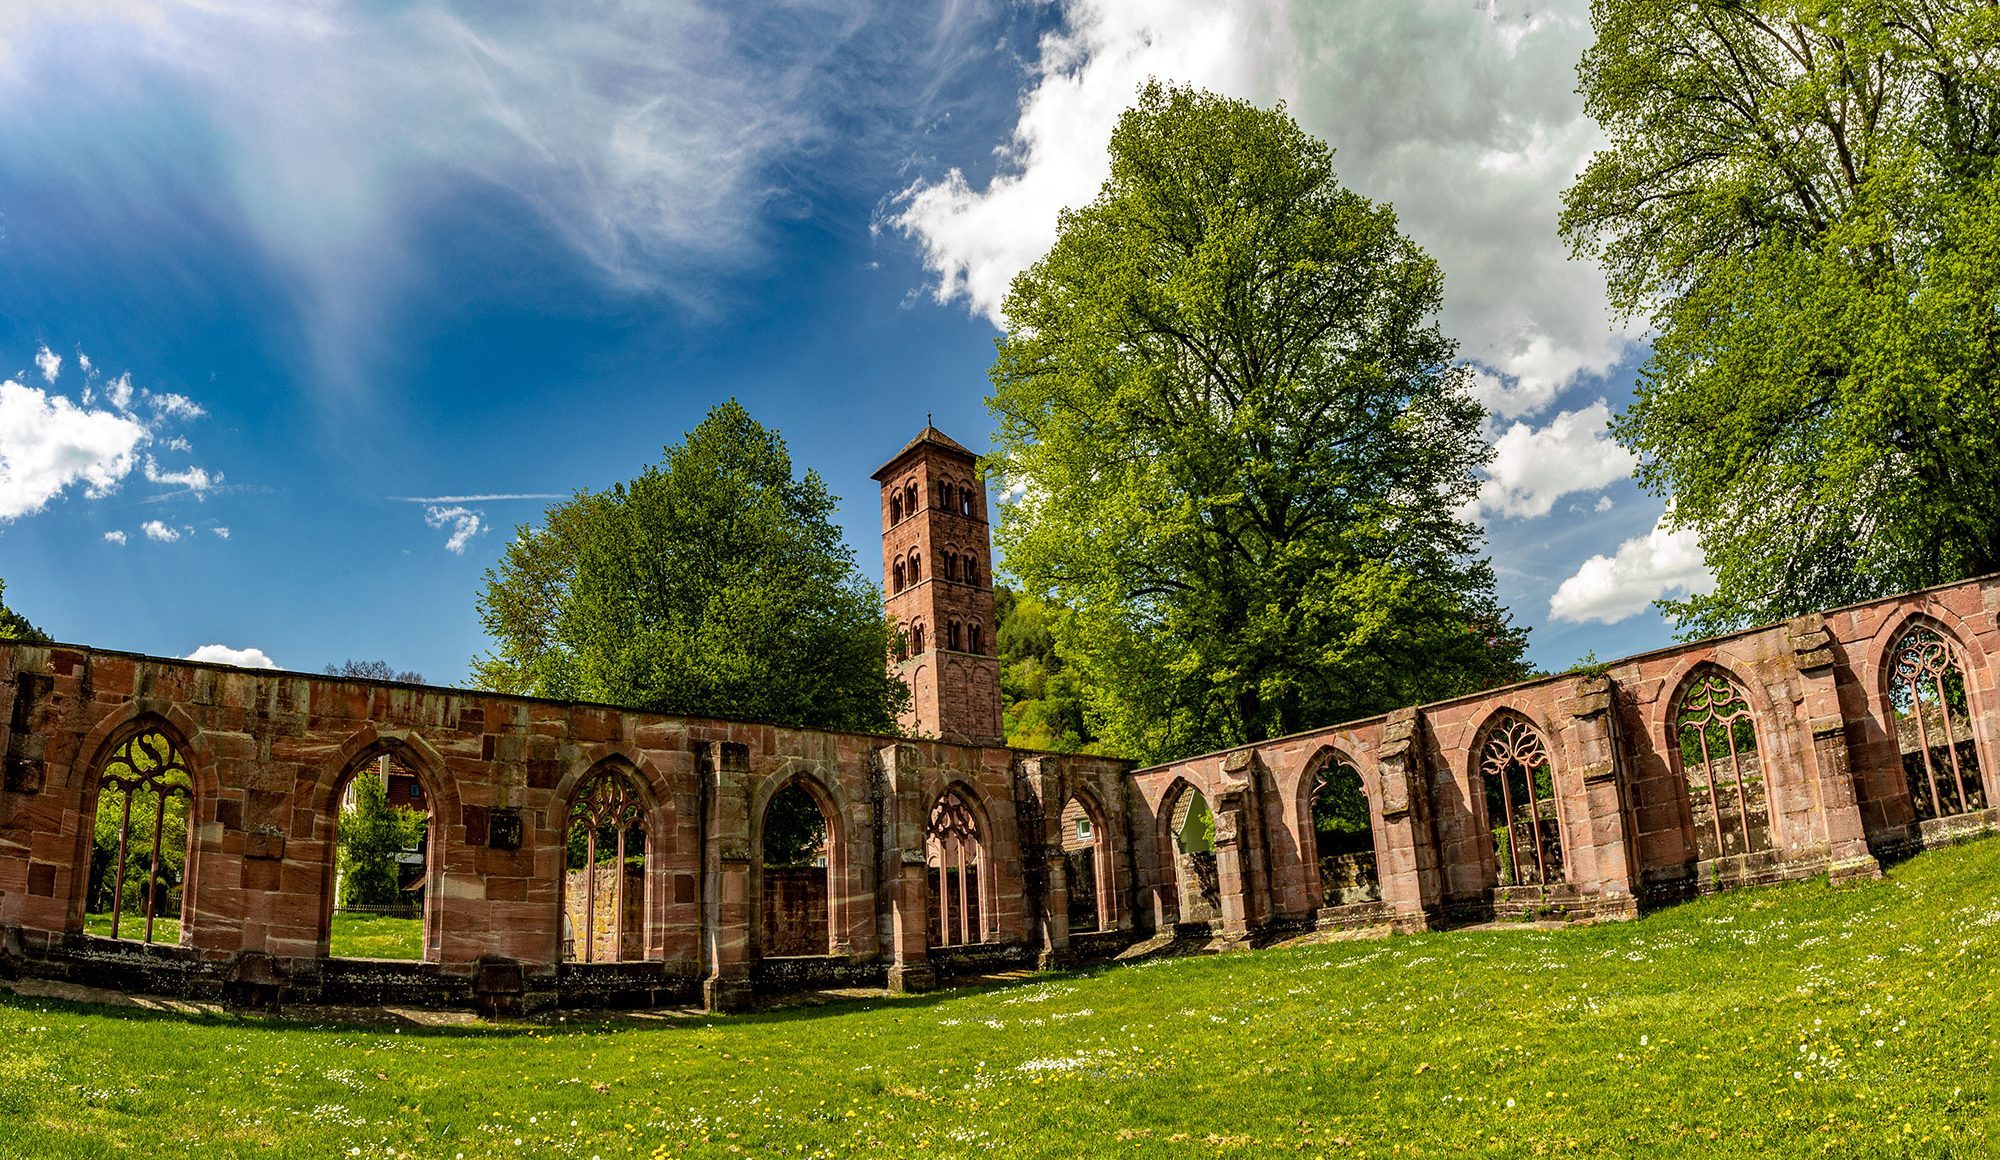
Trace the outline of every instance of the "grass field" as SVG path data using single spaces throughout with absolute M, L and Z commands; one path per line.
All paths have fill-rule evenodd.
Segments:
M 2000 957 L 2000 839 L 1921 856 L 1879 883 L 1835 890 L 1810 882 L 1700 901 L 1629 923 L 1560 931 L 1464 932 L 1161 961 L 978 991 L 723 1018 L 587 1021 L 535 1028 L 423 1030 L 146 1015 L 10 996 L 0 1000 L 0 1156 L 403 1156 L 1030 1156 L 1324 1153 L 1358 1156 L 1500 1155 L 1986 1156 L 2000 1148 L 1994 1117 Z
M 423 957 L 423 932 L 421 919 L 335 913 L 329 934 L 329 953 L 337 957 L 419 959 Z M 179 922 L 173 919 L 157 918 L 154 927 L 155 943 L 171 945 L 179 942 Z M 120 920 L 120 936 L 129 939 L 140 939 L 145 929 L 143 914 L 135 919 L 129 914 Z M 109 914 L 86 915 L 85 928 L 88 933 L 108 937 L 112 934 Z

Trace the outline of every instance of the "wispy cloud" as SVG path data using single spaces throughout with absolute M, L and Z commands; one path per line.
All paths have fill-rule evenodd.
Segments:
M 148 539 L 158 542 L 167 543 L 178 542 L 182 537 L 182 532 L 160 520 L 156 519 L 147 521 L 141 525 L 141 530 Z
M 392 500 L 423 505 L 449 505 L 486 502 L 565 499 L 570 497 L 561 493 L 495 493 L 425 497 L 393 496 Z
M 450 528 L 450 534 L 445 545 L 446 549 L 455 554 L 463 554 L 470 541 L 486 531 L 487 527 L 482 513 L 462 506 L 441 507 L 433 506 L 426 508 L 426 522 L 430 527 L 441 529 Z
M 160 469 L 152 456 L 147 455 L 144 465 L 144 476 L 148 482 L 182 488 L 185 493 L 200 497 L 222 482 L 222 475 L 211 476 L 207 470 L 198 466 L 192 466 L 180 471 L 168 471 Z
M 120 546 L 125 546 L 128 542 L 128 536 L 123 530 L 113 530 L 103 533 L 103 539 L 107 542 Z
M 63 359 L 54 353 L 45 345 L 41 345 L 35 356 L 35 364 L 47 384 L 53 384 L 58 377 Z

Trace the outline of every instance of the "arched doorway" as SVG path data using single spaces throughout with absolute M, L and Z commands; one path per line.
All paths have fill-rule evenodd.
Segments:
M 1339 906 L 1380 900 L 1378 871 L 1369 804 L 1358 767 L 1343 755 L 1333 752 L 1322 759 L 1311 780 L 1311 816 L 1315 859 L 1323 906 Z
M 987 942 L 986 926 L 991 911 L 984 890 L 990 885 L 986 871 L 986 851 L 978 819 L 967 800 L 954 790 L 940 795 L 929 816 L 925 844 L 929 900 L 928 941 L 934 947 L 961 946 Z
M 1201 792 L 1190 785 L 1184 787 L 1170 815 L 1174 866 L 1181 923 L 1211 923 L 1218 920 L 1220 913 L 1220 895 L 1213 812 Z
M 162 723 L 148 722 L 131 731 L 124 741 L 112 748 L 98 770 L 93 841 L 85 892 L 85 929 L 87 933 L 142 943 L 182 943 L 191 901 L 184 890 L 188 857 L 192 847 L 193 777 L 182 747 Z
M 795 781 L 774 795 L 766 807 L 762 827 L 762 861 L 760 894 L 762 954 L 769 957 L 826 955 L 830 950 L 830 901 L 832 892 L 830 846 L 831 822 L 819 799 L 801 781 Z
M 620 763 L 609 763 L 596 769 L 579 785 L 570 808 L 563 886 L 563 959 L 585 963 L 612 962 L 644 958 L 646 869 L 651 853 L 645 806 L 632 772 Z
M 325 920 L 327 955 L 336 958 L 421 959 L 434 956 L 436 943 L 431 919 L 439 902 L 431 888 L 434 865 L 430 794 L 414 764 L 399 746 L 378 747 L 350 764 L 335 795 L 335 867 Z
M 1068 798 L 1059 820 L 1061 849 L 1064 857 L 1068 895 L 1068 924 L 1071 933 L 1087 933 L 1111 929 L 1113 897 L 1108 836 L 1105 832 L 1100 812 L 1080 794 Z

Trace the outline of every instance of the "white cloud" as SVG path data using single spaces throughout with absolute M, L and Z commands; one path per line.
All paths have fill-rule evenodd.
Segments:
M 103 537 L 105 541 L 120 546 L 125 546 L 128 542 L 128 535 L 123 530 L 112 530 L 104 533 Z
M 0 523 L 34 513 L 71 486 L 81 483 L 92 499 L 110 493 L 130 473 L 136 461 L 136 450 L 149 436 L 145 428 L 128 417 L 79 407 L 67 398 L 9 380 L 0 383 Z
M 181 539 L 181 532 L 160 520 L 156 519 L 147 521 L 140 528 L 147 538 L 158 542 L 171 543 Z
M 45 345 L 41 345 L 35 356 L 35 363 L 46 383 L 53 384 L 58 376 L 63 359 L 54 353 Z
M 1587 0 L 1528 5 L 1526 0 L 1343 0 L 1317 5 L 1255 0 L 1224 7 L 1205 0 L 1063 0 L 1064 30 L 1044 37 L 1036 73 L 994 178 L 977 189 L 958 171 L 908 186 L 887 220 L 919 243 L 941 300 L 961 298 L 997 322 L 1010 279 L 1052 243 L 1059 209 L 1089 202 L 1107 171 L 1105 144 L 1116 119 L 1148 77 L 1200 86 L 1266 104 L 1282 97 L 1305 128 L 1330 142 L 1343 184 L 1394 205 L 1405 229 L 1440 261 L 1446 274 L 1445 328 L 1486 371 L 1479 393 L 1493 410 L 1507 418 L 1545 410 L 1577 375 L 1611 369 L 1638 331 L 1609 328 L 1601 273 L 1589 263 L 1571 263 L 1554 227 L 1560 194 L 1602 138 L 1573 91 L 1575 62 L 1592 39 Z
M 482 513 L 460 506 L 445 507 L 431 506 L 426 509 L 426 523 L 433 528 L 451 528 L 451 533 L 445 545 L 447 550 L 455 554 L 463 554 L 470 541 L 487 530 Z
M 245 668 L 278 669 L 277 663 L 261 650 L 256 648 L 239 649 L 220 644 L 204 644 L 188 655 L 187 660 Z
M 1668 531 L 1665 517 L 1646 535 L 1621 542 L 1614 556 L 1595 555 L 1585 561 L 1575 574 L 1563 581 L 1550 599 L 1549 612 L 1553 620 L 1614 624 L 1645 611 L 1655 601 L 1671 593 L 1692 594 L 1708 591 L 1714 583 L 1695 533 L 1690 529 Z
M 1572 493 L 1594 491 L 1631 474 L 1638 461 L 1634 454 L 1610 439 L 1607 425 L 1611 416 L 1607 403 L 1600 399 L 1586 408 L 1562 412 L 1540 429 L 1517 420 L 1494 442 L 1495 453 L 1477 503 L 1484 513 L 1523 518 L 1547 516 L 1559 498 Z
M 120 411 L 130 413 L 134 394 L 129 372 L 120 375 L 104 387 L 105 397 Z
M 210 529 L 212 533 L 219 538 L 227 541 L 231 536 L 230 529 L 226 526 L 215 526 Z
M 199 418 L 206 414 L 205 410 L 186 396 L 176 393 L 149 394 L 147 398 L 156 418 L 171 418 L 185 421 Z
M 94 368 L 91 360 L 85 353 L 80 350 L 77 353 L 78 366 L 87 376 L 91 374 Z
M 173 472 L 161 470 L 151 455 L 147 455 L 144 464 L 144 476 L 148 482 L 183 488 L 187 492 L 199 497 L 223 481 L 220 475 L 212 476 L 205 468 L 193 466 L 181 471 Z
M 1592 510 L 1598 513 L 1607 512 L 1613 508 L 1614 502 L 1609 495 L 1599 497 Z

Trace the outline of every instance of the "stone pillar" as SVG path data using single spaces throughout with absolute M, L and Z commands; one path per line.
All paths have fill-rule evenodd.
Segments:
M 1634 880 L 1629 811 L 1626 807 L 1627 764 L 1618 728 L 1616 687 L 1607 675 L 1578 677 L 1565 706 L 1574 722 L 1581 790 L 1582 818 L 1571 817 L 1566 842 L 1582 838 L 1588 856 L 1588 869 L 1572 856 L 1572 875 L 1585 870 L 1589 878 L 1572 878 L 1580 888 L 1599 894 L 1598 914 L 1603 917 L 1636 917 L 1638 911 Z
M 1215 808 L 1217 872 L 1224 932 L 1231 936 L 1246 936 L 1264 923 L 1269 910 L 1260 842 L 1261 804 L 1256 788 L 1254 751 L 1242 750 L 1225 757 Z
M 928 960 L 928 869 L 925 856 L 926 804 L 923 793 L 924 763 L 922 752 L 915 746 L 902 744 L 887 746 L 879 752 L 886 783 L 885 808 L 888 818 L 884 836 L 885 848 L 882 864 L 894 875 L 888 890 L 890 906 L 888 988 L 895 992 L 923 991 L 936 986 L 936 970 Z
M 753 913 L 750 876 L 755 853 L 750 842 L 748 746 L 731 742 L 707 742 L 701 765 L 704 828 L 703 941 L 708 970 L 703 989 L 705 1007 L 712 1012 L 728 1012 L 748 1008 L 752 996 L 751 965 L 757 915 Z
M 1786 628 L 1803 695 L 1797 709 L 1810 734 L 1810 746 L 1800 763 L 1813 786 L 1827 853 L 1829 879 L 1834 882 L 1880 877 L 1882 868 L 1869 849 L 1854 782 L 1845 719 L 1839 703 L 1835 646 L 1820 614 L 1815 613 L 1793 619 Z M 1790 859 L 1798 852 L 1780 849 Z
M 1381 823 L 1375 831 L 1378 882 L 1384 901 L 1394 913 L 1397 927 L 1407 930 L 1429 929 L 1430 917 L 1442 905 L 1442 880 L 1423 787 L 1422 732 L 1418 711 L 1412 707 L 1393 711 L 1384 723 L 1377 752 L 1377 802 Z
M 1039 944 L 1038 966 L 1046 970 L 1069 960 L 1068 897 L 1067 876 L 1059 832 L 1062 806 L 1066 799 L 1065 772 L 1060 763 L 1047 757 L 1022 758 L 1015 767 L 1016 814 L 1024 876 L 1031 895 L 1031 937 Z

